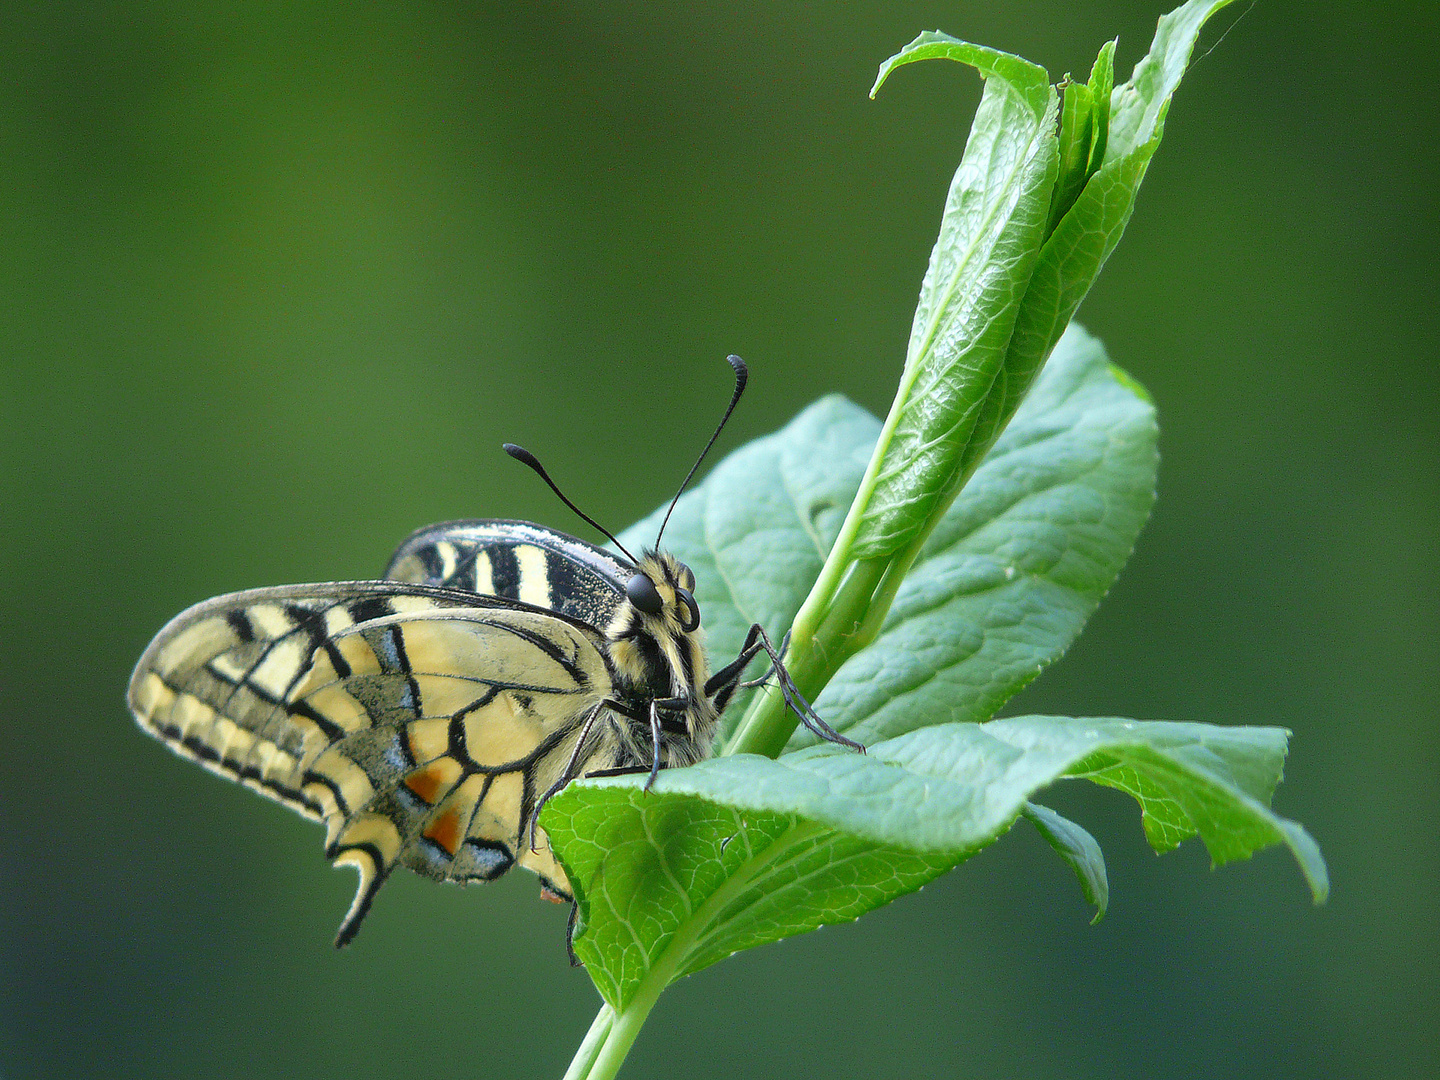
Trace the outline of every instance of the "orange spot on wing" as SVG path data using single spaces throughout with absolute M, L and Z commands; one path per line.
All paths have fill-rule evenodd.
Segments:
M 438 801 L 438 796 L 450 786 L 442 762 L 436 762 L 409 775 L 404 779 L 405 786 L 421 799 L 432 805 Z
M 570 903 L 571 899 L 558 893 L 551 888 L 548 884 L 542 883 L 540 891 L 540 895 L 542 899 L 550 902 L 559 904 Z
M 424 831 L 423 835 L 443 848 L 453 857 L 458 849 L 462 838 L 460 816 L 456 810 L 449 810 L 435 818 Z

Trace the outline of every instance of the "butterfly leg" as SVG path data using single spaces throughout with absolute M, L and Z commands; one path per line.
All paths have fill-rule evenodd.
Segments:
M 566 944 L 567 954 L 572 968 L 577 968 L 585 966 L 575 952 L 573 943 L 578 921 L 578 902 L 573 902 L 567 923 Z
M 723 712 L 735 690 L 753 684 L 740 682 L 740 677 L 751 661 L 765 647 L 759 640 L 760 625 L 753 624 L 737 657 L 710 677 L 705 684 L 704 693 L 712 699 L 717 712 Z M 774 671 L 774 663 L 761 681 L 767 680 Z
M 585 773 L 583 778 L 602 778 L 619 776 L 636 775 L 650 772 L 650 766 L 642 765 L 638 766 L 632 766 L 608 768 Z
M 765 684 L 776 671 L 776 664 L 772 661 L 771 665 L 763 675 L 755 679 L 743 681 L 736 684 L 736 689 L 749 689 Z M 788 629 L 778 649 L 779 654 L 783 656 L 787 652 L 791 638 L 791 631 Z M 764 648 L 761 644 L 755 648 Z
M 736 690 L 753 688 L 763 685 L 776 674 L 777 668 L 774 660 L 763 674 L 754 679 L 740 681 L 739 676 L 758 653 L 765 649 L 765 644 L 759 640 L 760 625 L 756 624 L 751 627 L 750 632 L 738 656 L 708 680 L 705 689 L 708 696 L 715 697 L 717 690 L 724 690 L 723 696 L 716 697 L 715 704 L 718 711 L 723 711 L 730 697 Z M 788 629 L 777 651 L 783 656 L 789 647 L 791 633 Z
M 650 772 L 650 766 L 642 765 L 620 766 L 589 771 L 583 775 L 587 778 L 598 778 L 646 773 Z M 641 713 L 633 707 L 617 700 L 608 699 L 601 705 L 622 716 L 638 721 L 647 719 L 646 715 Z
M 748 660 L 762 649 L 770 656 L 772 662 L 771 671 L 776 677 L 777 684 L 787 704 L 808 729 L 823 739 L 865 753 L 862 745 L 842 735 L 822 719 L 795 685 L 783 663 L 780 652 L 776 650 L 762 626 L 757 623 L 752 626 L 740 655 Z M 736 680 L 728 688 L 732 693 L 738 683 L 738 671 L 731 677 Z M 721 701 L 728 701 L 730 693 L 723 693 L 723 698 L 717 694 L 717 708 Z M 724 669 L 728 672 L 733 664 Z
M 658 702 L 652 698 L 649 710 L 649 717 L 652 739 L 652 762 L 647 780 L 643 788 L 644 792 L 649 792 L 657 778 L 660 767 L 662 750 L 661 743 L 661 726 Z

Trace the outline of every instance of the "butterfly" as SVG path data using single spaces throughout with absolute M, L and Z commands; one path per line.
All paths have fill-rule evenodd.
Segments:
M 337 948 L 352 941 L 381 886 L 398 865 L 443 882 L 493 881 L 518 864 L 540 876 L 542 897 L 574 904 L 574 893 L 537 820 L 546 800 L 576 778 L 647 772 L 647 791 L 662 768 L 684 767 L 710 756 L 720 716 L 737 690 L 773 679 L 804 724 L 828 740 L 863 749 L 826 725 L 796 689 L 763 627 L 752 626 L 737 657 L 709 674 L 693 571 L 659 546 L 669 511 L 652 547 L 635 556 L 563 494 L 532 454 L 506 443 L 506 451 L 535 471 L 570 508 L 612 540 L 620 554 L 541 525 L 507 520 L 456 521 L 422 528 L 400 545 L 380 580 L 260 588 L 216 597 L 181 612 L 149 643 L 132 676 L 127 700 L 140 726 L 178 753 L 326 825 L 325 857 L 359 872 L 356 894 L 335 938 Z M 729 408 L 669 507 L 673 508 L 741 397 L 748 377 L 743 360 L 731 356 L 736 383 Z M 746 683 L 743 672 L 764 651 L 772 663 L 763 677 Z

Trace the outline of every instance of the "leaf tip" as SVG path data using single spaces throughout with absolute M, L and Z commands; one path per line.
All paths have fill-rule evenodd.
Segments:
M 1290 848 L 1311 891 L 1314 906 L 1323 906 L 1328 900 L 1330 885 L 1327 866 L 1318 844 L 1300 824 L 1281 818 L 1281 827 L 1286 843 Z
M 906 57 L 919 47 L 935 42 L 955 40 L 937 29 L 932 31 L 923 31 L 914 39 L 900 50 L 882 63 L 868 95 L 872 101 L 876 98 L 879 90 L 892 71 L 906 61 Z

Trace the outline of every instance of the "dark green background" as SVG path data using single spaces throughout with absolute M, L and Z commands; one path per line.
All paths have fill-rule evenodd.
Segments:
M 399 875 L 348 952 L 329 947 L 355 879 L 325 866 L 318 828 L 171 755 L 134 729 L 121 700 L 130 666 L 161 623 L 188 603 L 239 587 L 373 575 L 411 528 L 447 517 L 500 515 L 576 524 L 532 476 L 498 452 L 504 438 L 531 446 L 589 511 L 619 528 L 668 497 L 728 394 L 727 351 L 751 361 L 753 386 L 724 440 L 733 449 L 832 389 L 883 413 L 900 369 L 911 311 L 980 82 L 955 64 L 905 69 L 873 104 L 865 95 L 879 61 L 932 26 L 1083 75 L 1100 42 L 1118 32 L 1124 74 L 1148 44 L 1160 3 L 1024 3 L 703 5 L 66 5 L 6 8 L 0 58 L 0 334 L 4 501 L 3 727 L 0 731 L 0 1074 L 24 1077 L 558 1077 L 596 1009 L 595 991 L 564 959 L 564 909 L 538 903 L 528 874 L 467 892 Z M 1277 851 L 1212 874 L 1197 844 L 1157 861 L 1144 846 L 1134 805 L 1116 793 L 1068 787 L 1046 800 L 1088 823 L 1108 851 L 1114 902 L 1092 929 L 1073 879 L 1024 827 L 940 882 L 860 921 L 737 957 L 671 989 L 639 1038 L 625 1076 L 1428 1078 L 1440 1073 L 1440 626 L 1434 5 L 1257 5 L 1184 82 L 1129 231 L 1080 316 L 1157 398 L 1163 430 L 1160 503 L 1132 562 L 1074 653 L 1011 705 L 1018 710 L 1287 725 L 1296 737 L 1276 809 L 1305 823 L 1326 849 L 1335 887 L 1329 906 L 1313 910 L 1295 867 Z

